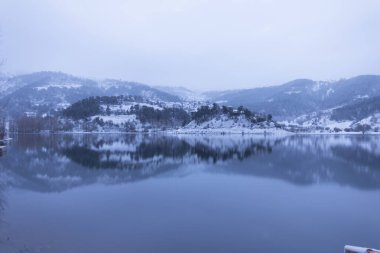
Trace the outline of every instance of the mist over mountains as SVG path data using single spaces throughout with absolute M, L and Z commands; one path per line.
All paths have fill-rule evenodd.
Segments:
M 299 79 L 277 86 L 240 90 L 235 90 L 219 92 L 211 92 L 205 93 L 214 101 L 234 105 L 243 104 L 250 108 L 254 108 L 258 111 L 270 113 L 277 117 L 281 117 L 290 118 L 299 116 L 303 114 L 345 106 L 372 98 L 380 96 L 380 76 L 374 75 L 364 75 L 348 79 L 344 79 L 337 81 L 315 81 L 307 79 Z
M 2 114 L 12 118 L 22 116 L 26 114 L 41 115 L 52 115 L 85 98 L 97 96 L 117 96 L 124 95 L 139 96 L 149 101 L 167 102 L 169 106 L 181 106 L 190 111 L 195 111 L 198 106 L 216 103 L 222 105 L 238 107 L 242 106 L 259 113 L 271 114 L 275 120 L 286 120 L 291 123 L 303 125 L 327 125 L 332 122 L 348 122 L 345 126 L 364 120 L 368 123 L 380 124 L 380 75 L 363 75 L 347 79 L 343 79 L 336 81 L 317 81 L 306 79 L 300 79 L 276 86 L 238 90 L 212 91 L 200 93 L 181 87 L 155 87 L 144 84 L 113 79 L 97 80 L 82 78 L 59 72 L 39 72 L 30 74 L 8 77 L 4 76 L 0 77 L 0 109 Z
M 116 96 L 122 94 L 140 96 L 154 100 L 160 100 L 176 102 L 181 101 L 178 97 L 143 84 L 110 79 L 98 81 L 78 77 L 58 72 L 38 72 L 32 74 L 16 76 L 5 79 L 3 79 L 0 91 L 0 106 L 9 116 L 20 116 L 27 112 L 33 112 L 37 114 L 51 114 L 58 110 L 61 110 L 80 100 L 93 96 Z

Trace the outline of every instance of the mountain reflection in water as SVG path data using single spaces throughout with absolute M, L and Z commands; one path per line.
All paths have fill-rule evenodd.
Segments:
M 17 135 L 10 145 L 7 154 L 0 158 L 0 169 L 2 181 L 13 186 L 42 192 L 61 191 L 71 188 L 100 182 L 110 184 L 131 182 L 161 175 L 170 176 L 172 172 L 181 173 L 187 166 L 202 165 L 205 171 L 280 179 L 298 185 L 310 185 L 320 183 L 333 183 L 363 189 L 380 189 L 380 144 L 378 136 L 295 136 L 279 138 L 270 137 L 230 136 L 196 136 L 134 135 L 94 135 Z

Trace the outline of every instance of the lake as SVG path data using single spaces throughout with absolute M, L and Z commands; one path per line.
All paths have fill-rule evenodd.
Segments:
M 123 135 L 119 134 L 79 135 L 18 135 L 8 144 L 7 149 L 0 157 L 0 252 L 93 252 L 219 252 L 306 252 L 311 253 L 332 252 L 343 252 L 344 244 L 380 248 L 380 136 L 301 136 L 275 137 L 229 135 L 211 136 Z

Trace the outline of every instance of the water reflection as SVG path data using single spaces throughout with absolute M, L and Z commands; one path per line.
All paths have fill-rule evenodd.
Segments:
M 0 156 L 0 157 L 4 155 L 6 150 L 6 141 L 2 140 L 1 139 L 2 138 L 0 134 Z
M 209 139 L 199 139 L 194 141 L 166 136 L 147 136 L 143 138 L 134 136 L 129 136 L 125 139 L 108 140 L 93 138 L 89 139 L 87 138 L 82 142 L 73 144 L 60 150 L 65 156 L 79 164 L 89 168 L 106 169 L 142 169 L 147 163 L 161 161 L 166 163 L 175 162 L 185 163 L 186 161 L 193 162 L 213 162 L 224 161 L 235 158 L 241 160 L 245 159 L 255 154 L 266 153 L 271 153 L 271 146 L 270 142 L 265 140 L 255 141 L 248 139 L 238 139 L 234 142 L 224 143 L 227 139 L 223 140 L 223 145 L 224 146 L 220 146 L 222 143 L 214 143 Z
M 199 164 L 204 165 L 205 170 L 211 172 L 223 172 L 233 174 L 280 179 L 298 185 L 310 185 L 320 183 L 333 183 L 363 189 L 380 189 L 380 144 L 378 136 L 295 136 L 280 138 L 267 138 L 243 136 L 202 136 L 194 137 L 188 136 L 96 135 L 24 135 L 15 137 L 7 155 L 0 159 L 0 169 L 8 184 L 37 191 L 61 191 L 74 187 L 101 182 L 110 184 L 137 181 L 164 174 L 181 171 L 184 167 Z

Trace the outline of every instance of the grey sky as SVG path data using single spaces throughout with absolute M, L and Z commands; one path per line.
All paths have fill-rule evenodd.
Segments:
M 109 77 L 137 81 L 155 85 L 183 86 L 200 90 L 244 88 L 278 84 L 297 78 L 335 79 L 363 74 L 380 74 L 380 0 L 243 0 L 47 0 L 0 0 L 0 23 L 1 35 L 0 53 L 6 60 L 3 70 L 12 73 L 24 73 L 43 70 L 57 70 L 81 76 L 98 78 Z

